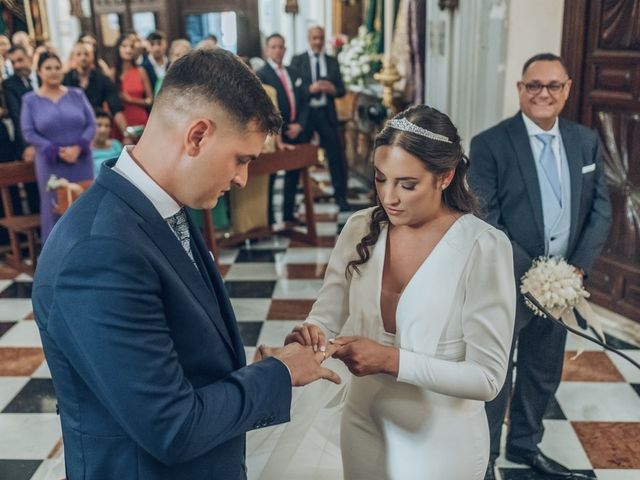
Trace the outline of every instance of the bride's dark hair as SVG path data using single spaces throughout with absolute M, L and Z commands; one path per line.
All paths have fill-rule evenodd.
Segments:
M 397 146 L 419 159 L 423 163 L 424 167 L 438 178 L 453 169 L 456 171 L 450 184 L 443 192 L 443 203 L 453 210 L 464 213 L 478 213 L 478 200 L 471 192 L 467 182 L 467 174 L 469 161 L 463 150 L 457 129 L 447 115 L 426 105 L 416 105 L 396 115 L 395 119 L 405 118 L 410 122 L 417 126 L 448 138 L 452 143 L 435 140 L 413 132 L 408 132 L 387 126 L 376 136 L 374 150 L 381 146 Z M 359 273 L 358 267 L 369 260 L 372 246 L 377 242 L 383 224 L 388 223 L 389 219 L 376 194 L 376 206 L 373 211 L 368 232 L 355 247 L 358 257 L 348 263 L 345 272 L 348 278 L 355 272 Z

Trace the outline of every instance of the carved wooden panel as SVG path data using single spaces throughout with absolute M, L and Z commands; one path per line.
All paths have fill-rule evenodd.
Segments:
M 562 53 L 566 58 L 574 85 L 565 115 L 596 129 L 602 139 L 606 174 L 613 211 L 611 231 L 606 246 L 589 279 L 589 287 L 595 301 L 640 323 L 640 0 L 565 0 L 564 27 Z
M 602 10 L 600 32 L 599 37 L 599 47 L 609 49 L 636 50 L 640 49 L 640 7 L 637 1 L 631 0 L 606 0 L 602 2 L 592 2 L 595 3 L 602 3 Z

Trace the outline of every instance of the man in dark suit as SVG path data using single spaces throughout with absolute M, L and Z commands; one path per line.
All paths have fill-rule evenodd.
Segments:
M 24 141 L 20 127 L 20 117 L 22 105 L 22 96 L 39 86 L 32 83 L 31 58 L 24 47 L 16 45 L 9 49 L 7 54 L 13 65 L 14 74 L 5 80 L 3 86 L 7 111 L 14 128 L 14 148 L 18 156 L 14 159 L 21 159 L 28 162 L 35 162 L 35 148 Z M 16 210 L 16 214 L 35 214 L 40 212 L 40 199 L 37 185 L 33 183 L 24 186 L 26 192 L 28 211 L 24 209 L 20 198 L 19 187 L 12 187 L 11 192 L 13 204 Z
M 282 140 L 284 144 L 295 144 L 307 141 L 304 134 L 303 125 L 307 123 L 309 110 L 302 87 L 302 81 L 296 71 L 283 65 L 283 60 L 286 50 L 284 37 L 277 32 L 267 37 L 265 44 L 265 55 L 268 63 L 256 72 L 262 82 L 275 88 L 277 95 L 278 106 L 283 119 Z M 285 174 L 284 187 L 283 218 L 285 222 L 298 222 L 294 215 L 295 207 L 295 200 L 300 170 L 288 170 Z M 269 197 L 269 224 L 274 223 L 273 212 L 272 190 L 275 175 L 271 175 Z
M 513 244 L 515 276 L 517 282 L 530 267 L 534 258 L 543 255 L 564 257 L 585 279 L 605 244 L 611 220 L 611 210 L 597 135 L 585 127 L 559 117 L 572 85 L 562 58 L 552 54 L 538 54 L 524 64 L 522 79 L 517 85 L 521 112 L 471 139 L 469 183 L 485 203 L 488 222 L 505 231 Z M 510 426 L 507 440 L 506 459 L 525 464 L 551 478 L 576 478 L 568 469 L 546 456 L 538 449 L 544 430 L 543 415 L 559 384 L 561 378 L 566 331 L 548 320 L 534 315 L 520 298 L 517 309 L 514 348 L 517 338 L 517 374 L 510 405 Z M 499 396 L 486 406 L 491 431 L 491 460 L 486 478 L 494 479 L 493 464 L 499 454 L 501 429 L 512 388 L 510 373 Z
M 231 186 L 245 186 L 249 162 L 259 154 L 267 134 L 277 132 L 282 121 L 258 79 L 236 56 L 223 50 L 198 50 L 183 56 L 168 72 L 142 137 L 136 147 L 124 149 L 119 159 L 106 162 L 93 186 L 79 199 L 56 226 L 42 251 L 35 276 L 33 295 L 34 311 L 58 400 L 64 441 L 67 478 L 152 479 L 245 479 L 245 431 L 289 421 L 292 385 L 303 385 L 322 377 L 339 382 L 337 375 L 319 364 L 334 351 L 317 352 L 299 345 L 276 350 L 259 349 L 273 356 L 246 366 L 244 350 L 228 296 L 215 264 L 186 208 L 210 209 Z
M 348 171 L 343 156 L 340 139 L 338 133 L 338 122 L 334 99 L 344 96 L 345 90 L 337 60 L 324 52 L 325 35 L 324 28 L 317 26 L 312 26 L 308 31 L 309 50 L 293 57 L 291 67 L 299 73 L 306 88 L 306 100 L 310 108 L 308 124 L 304 125 L 306 138 L 311 138 L 314 132 L 318 132 L 322 148 L 326 151 L 332 183 L 334 190 L 334 197 L 341 211 L 349 211 L 350 207 L 347 201 L 347 191 Z
M 149 48 L 149 52 L 143 57 L 142 66 L 145 70 L 149 78 L 152 89 L 155 93 L 156 86 L 158 79 L 163 78 L 165 75 L 169 65 L 169 60 L 166 54 L 167 50 L 167 42 L 163 33 L 158 31 L 152 31 L 147 37 Z
M 64 75 L 63 85 L 80 88 L 84 91 L 87 98 L 94 110 L 103 110 L 106 103 L 115 123 L 124 137 L 126 137 L 127 122 L 123 112 L 123 107 L 115 83 L 96 66 L 92 48 L 89 44 L 79 41 L 74 46 L 71 53 L 73 68 Z M 136 143 L 132 141 L 124 143 Z
M 35 158 L 35 149 L 24 142 L 20 129 L 21 100 L 23 95 L 33 90 L 38 85 L 32 85 L 31 78 L 31 59 L 23 46 L 14 46 L 8 51 L 8 56 L 12 63 L 14 71 L 13 75 L 4 81 L 3 87 L 7 109 L 15 129 L 15 142 L 22 158 L 32 162 Z

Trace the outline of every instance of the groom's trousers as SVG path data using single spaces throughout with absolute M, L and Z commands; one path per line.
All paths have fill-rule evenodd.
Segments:
M 502 427 L 507 409 L 510 410 L 506 451 L 519 455 L 535 453 L 544 433 L 543 418 L 550 402 L 553 398 L 561 380 L 566 336 L 566 330 L 547 319 L 533 316 L 530 312 L 518 311 L 516 326 L 509 361 L 509 367 L 504 385 L 495 400 L 485 403 L 491 438 L 490 453 L 492 458 L 499 456 Z M 515 347 L 517 346 L 515 378 L 515 385 L 512 389 L 513 377 L 513 363 Z

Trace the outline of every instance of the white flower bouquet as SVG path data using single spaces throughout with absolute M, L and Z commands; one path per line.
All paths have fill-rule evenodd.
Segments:
M 579 327 L 573 310 L 578 312 L 603 340 L 604 336 L 600 321 L 586 300 L 590 295 L 584 288 L 581 274 L 571 265 L 561 258 L 538 257 L 534 260 L 532 265 L 522 278 L 520 290 L 522 294 L 529 293 L 546 309 L 555 317 L 559 319 L 564 323 L 574 328 Z M 527 306 L 535 313 L 540 316 L 546 315 L 530 301 L 525 299 Z M 580 342 L 576 358 L 584 350 Z

